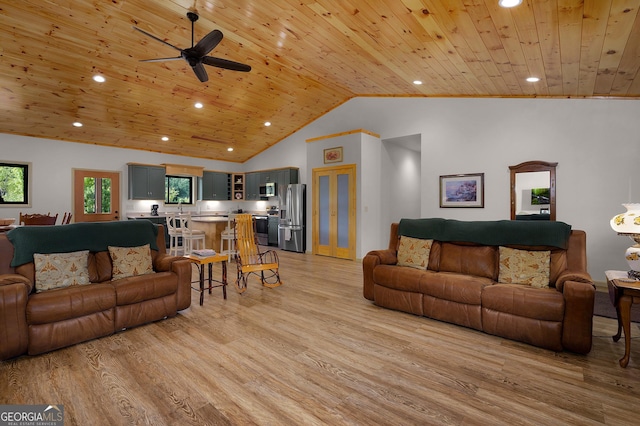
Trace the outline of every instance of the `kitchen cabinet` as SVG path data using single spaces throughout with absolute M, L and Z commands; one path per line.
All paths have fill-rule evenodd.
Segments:
M 268 246 L 278 246 L 278 235 L 279 215 L 270 215 L 268 218 Z
M 221 172 L 216 172 L 204 171 L 202 178 L 198 178 L 198 191 L 199 189 L 198 198 L 201 200 L 230 200 L 230 178 L 229 174 Z
M 246 180 L 245 193 L 245 199 L 251 201 L 260 200 L 260 195 L 259 191 L 260 187 L 260 173 L 258 172 L 245 173 Z
M 135 200 L 165 200 L 165 168 L 156 166 L 138 165 L 128 164 L 128 183 L 129 185 L 128 198 Z

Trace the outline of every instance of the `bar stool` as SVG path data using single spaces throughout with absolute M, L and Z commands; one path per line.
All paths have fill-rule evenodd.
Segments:
M 182 235 L 181 228 L 179 223 L 179 219 L 177 218 L 175 213 L 167 213 L 166 217 L 167 231 L 169 238 L 169 255 L 178 255 L 179 247 L 179 239 Z
M 221 244 L 220 249 L 220 255 L 228 255 L 228 262 L 231 262 L 231 257 L 236 255 L 235 244 L 235 232 L 231 224 L 236 219 L 234 215 L 229 214 L 227 227 L 222 231 L 220 239 Z M 226 250 L 225 247 L 225 241 L 226 243 Z
M 179 215 L 181 233 L 183 241 L 184 255 L 190 255 L 194 249 L 205 249 L 205 232 L 202 230 L 194 230 L 190 227 L 191 217 L 191 213 L 187 212 Z M 196 247 L 194 247 L 194 243 L 196 243 Z

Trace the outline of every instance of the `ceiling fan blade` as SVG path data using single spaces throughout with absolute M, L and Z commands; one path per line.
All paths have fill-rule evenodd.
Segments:
M 149 59 L 145 60 L 140 60 L 140 62 L 158 62 L 167 61 L 180 60 L 184 59 L 180 56 L 178 57 L 160 58 Z
M 193 66 L 192 67 L 193 71 L 201 82 L 205 82 L 208 81 L 208 76 L 204 67 L 202 63 L 200 61 Z
M 190 50 L 199 57 L 204 57 L 219 44 L 223 37 L 222 32 L 218 30 L 214 30 L 209 33 L 203 38 L 194 46 Z
M 133 28 L 138 31 L 144 34 L 149 37 L 154 39 L 176 50 L 180 51 L 182 50 L 165 41 L 149 33 L 134 26 Z
M 220 68 L 231 70 L 244 72 L 248 72 L 251 70 L 251 66 L 237 62 L 215 57 L 206 56 L 202 59 L 202 63 Z

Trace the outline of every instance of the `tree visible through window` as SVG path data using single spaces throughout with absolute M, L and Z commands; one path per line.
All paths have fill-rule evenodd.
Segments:
M 84 180 L 84 214 L 111 213 L 111 188 L 112 184 L 111 179 L 107 178 L 85 177 Z
M 191 177 L 175 176 L 167 175 L 165 178 L 165 204 L 193 204 L 193 195 L 192 191 L 193 185 L 193 181 Z
M 27 205 L 30 203 L 29 198 L 29 163 L 14 163 L 0 162 L 0 204 L 8 204 Z

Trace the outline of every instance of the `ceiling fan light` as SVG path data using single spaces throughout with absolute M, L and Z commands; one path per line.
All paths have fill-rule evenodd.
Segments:
M 510 8 L 515 7 L 521 4 L 522 2 L 522 0 L 499 0 L 498 2 L 499 6 L 506 8 Z

